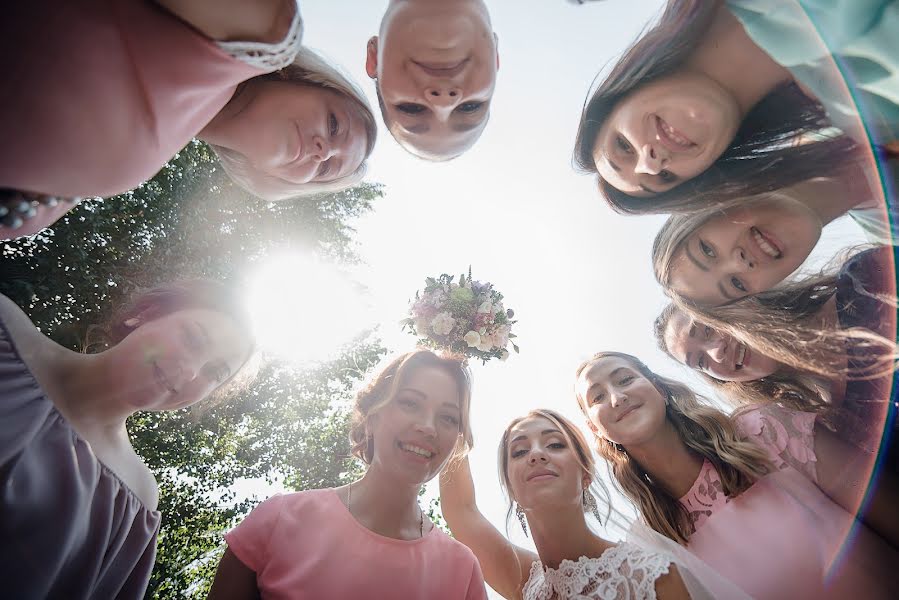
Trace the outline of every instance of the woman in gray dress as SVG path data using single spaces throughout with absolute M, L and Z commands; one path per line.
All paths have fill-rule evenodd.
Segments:
M 0 456 L 0 576 L 6 597 L 21 599 L 54 598 L 142 598 L 152 570 L 160 521 L 157 482 L 130 442 L 125 420 L 139 410 L 175 410 L 200 402 L 244 371 L 254 349 L 247 315 L 223 285 L 206 281 L 189 281 L 145 291 L 119 312 L 105 331 L 108 350 L 94 354 L 81 354 L 60 346 L 38 331 L 25 314 L 11 301 L 0 294 Z

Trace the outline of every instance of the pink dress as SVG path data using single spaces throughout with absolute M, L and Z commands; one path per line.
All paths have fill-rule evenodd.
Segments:
M 258 505 L 237 527 L 225 535 L 228 546 L 241 562 L 256 573 L 258 588 L 263 599 L 385 598 L 470 599 L 487 599 L 479 563 L 470 550 L 435 527 L 420 539 L 407 541 L 383 537 L 364 527 L 352 516 L 333 489 L 323 489 L 274 496 Z
M 4 80 L 0 104 L 0 187 L 65 197 L 110 196 L 126 192 L 150 178 L 189 141 L 226 105 L 239 83 L 275 68 L 259 68 L 239 59 L 208 38 L 148 0 L 33 0 L 7 3 L 0 24 L 0 59 Z M 43 206 L 17 235 L 32 233 L 59 217 L 71 206 L 64 202 L 54 209 Z
M 752 597 L 763 600 L 788 599 L 860 598 L 871 599 L 899 597 L 899 554 L 842 508 L 831 500 L 817 487 L 813 431 L 815 415 L 767 406 L 748 410 L 736 418 L 737 425 L 744 437 L 755 440 L 765 447 L 778 470 L 762 478 L 738 497 L 729 498 L 724 495 L 718 473 L 709 461 L 705 462 L 693 487 L 681 500 L 691 515 L 695 528 L 687 549 Z

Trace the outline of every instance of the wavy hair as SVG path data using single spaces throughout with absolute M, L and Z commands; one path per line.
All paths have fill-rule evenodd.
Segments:
M 607 507 L 606 514 L 607 520 L 611 512 L 611 503 L 609 497 L 608 490 L 598 478 L 595 469 L 595 460 L 590 450 L 588 442 L 581 431 L 570 421 L 557 412 L 549 409 L 534 409 L 526 414 L 511 421 L 504 430 L 498 448 L 498 468 L 501 487 L 508 501 L 506 520 L 507 527 L 513 511 L 513 497 L 511 491 L 511 483 L 508 472 L 509 458 L 510 433 L 515 426 L 526 420 L 534 418 L 543 418 L 554 424 L 562 433 L 568 445 L 574 452 L 576 460 L 583 471 L 590 479 L 590 489 L 595 485 Z M 594 493 L 588 489 L 587 493 Z M 588 511 L 585 505 L 584 512 Z
M 457 384 L 460 394 L 460 436 L 449 461 L 456 461 L 464 457 L 473 446 L 473 437 L 470 422 L 471 376 L 464 356 L 452 354 L 439 355 L 428 349 L 420 348 L 395 357 L 375 375 L 357 394 L 351 419 L 349 435 L 352 455 L 360 459 L 367 465 L 371 464 L 374 454 L 374 441 L 368 432 L 370 418 L 382 410 L 394 397 L 397 391 L 411 372 L 419 368 L 435 367 L 443 370 L 451 376 Z
M 365 159 L 369 157 L 374 147 L 377 136 L 377 126 L 375 116 L 363 91 L 351 78 L 312 50 L 302 47 L 291 65 L 274 72 L 257 76 L 239 85 L 232 100 L 244 91 L 248 83 L 255 81 L 280 81 L 321 88 L 335 92 L 347 99 L 351 110 L 362 122 L 366 135 Z M 364 161 L 356 171 L 342 178 L 327 182 L 294 183 L 261 172 L 254 168 L 244 155 L 228 148 L 210 144 L 211 149 L 216 153 L 226 174 L 243 189 L 264 200 L 277 201 L 295 197 L 303 197 L 340 191 L 360 183 L 366 171 L 366 165 Z
M 829 392 L 812 376 L 805 370 L 798 369 L 794 366 L 781 364 L 775 373 L 755 380 L 745 381 L 726 381 L 718 379 L 702 370 L 693 369 L 706 383 L 720 393 L 720 397 L 736 408 L 748 406 L 774 403 L 791 409 L 810 412 L 826 413 L 832 408 Z M 680 362 L 673 354 L 668 346 L 665 336 L 670 320 L 679 308 L 671 302 L 662 311 L 654 322 L 654 333 L 658 347 L 673 360 Z M 802 355 L 797 355 L 800 361 Z
M 895 342 L 864 327 L 823 327 L 820 323 L 821 310 L 836 295 L 838 275 L 842 265 L 860 251 L 858 247 L 841 251 L 817 273 L 782 282 L 772 289 L 717 307 L 703 306 L 682 296 L 670 287 L 672 265 L 687 239 L 709 220 L 737 206 L 746 206 L 746 200 L 733 200 L 721 207 L 697 213 L 673 215 L 666 220 L 653 242 L 652 260 L 655 277 L 675 306 L 694 320 L 709 326 L 786 365 L 828 378 L 839 375 L 854 379 L 875 379 L 892 373 L 899 355 L 899 349 Z M 896 299 L 880 295 L 873 295 L 880 301 L 896 305 Z M 848 350 L 853 352 L 855 360 L 847 364 L 846 357 Z
M 709 460 L 720 476 L 723 492 L 729 497 L 735 497 L 749 488 L 756 480 L 769 472 L 772 467 L 766 451 L 752 442 L 740 440 L 732 418 L 712 406 L 682 383 L 657 375 L 633 355 L 615 352 L 600 352 L 581 364 L 575 372 L 576 382 L 588 367 L 601 359 L 615 357 L 628 361 L 641 375 L 650 381 L 666 400 L 666 417 L 673 426 L 682 442 L 692 451 Z M 595 448 L 600 457 L 606 460 L 610 473 L 622 493 L 634 502 L 647 525 L 656 531 L 682 544 L 686 544 L 694 528 L 685 507 L 669 491 L 654 482 L 646 469 L 615 443 L 597 435 Z M 576 392 L 579 407 L 588 419 L 586 399 Z
M 626 214 L 653 214 L 694 211 L 728 200 L 780 189 L 819 176 L 830 175 L 858 159 L 858 146 L 850 137 L 835 132 L 821 103 L 805 95 L 794 82 L 778 86 L 754 106 L 744 118 L 730 145 L 706 171 L 670 190 L 648 198 L 634 197 L 620 191 L 599 176 L 593 156 L 594 145 L 602 127 L 615 107 L 631 93 L 643 85 L 678 71 L 698 47 L 722 3 L 708 0 L 669 0 L 659 22 L 644 33 L 622 56 L 585 102 L 576 137 L 573 162 L 580 171 L 596 175 L 600 192 L 615 211 Z M 813 133 L 818 141 L 808 142 L 808 133 Z

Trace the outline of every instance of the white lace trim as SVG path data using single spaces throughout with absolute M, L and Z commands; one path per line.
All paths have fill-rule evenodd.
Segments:
M 597 559 L 583 556 L 576 561 L 563 560 L 558 569 L 545 569 L 539 560 L 532 564 L 529 577 L 523 589 L 523 600 L 656 600 L 655 582 L 661 576 L 668 573 L 671 559 L 665 555 L 647 550 L 626 542 L 622 542 L 602 553 Z
M 233 57 L 249 65 L 268 72 L 272 72 L 290 65 L 294 60 L 301 47 L 303 28 L 303 23 L 300 13 L 299 0 L 297 3 L 292 21 L 288 32 L 284 39 L 277 43 L 247 42 L 243 41 L 227 42 L 216 42 L 219 47 Z

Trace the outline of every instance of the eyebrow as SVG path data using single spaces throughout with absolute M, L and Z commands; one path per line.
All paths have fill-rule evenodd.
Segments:
M 542 431 L 540 435 L 543 436 L 549 434 L 557 433 L 561 435 L 562 432 L 556 429 L 547 429 Z M 522 434 L 513 439 L 510 443 L 513 443 L 522 439 L 526 439 L 526 435 Z

